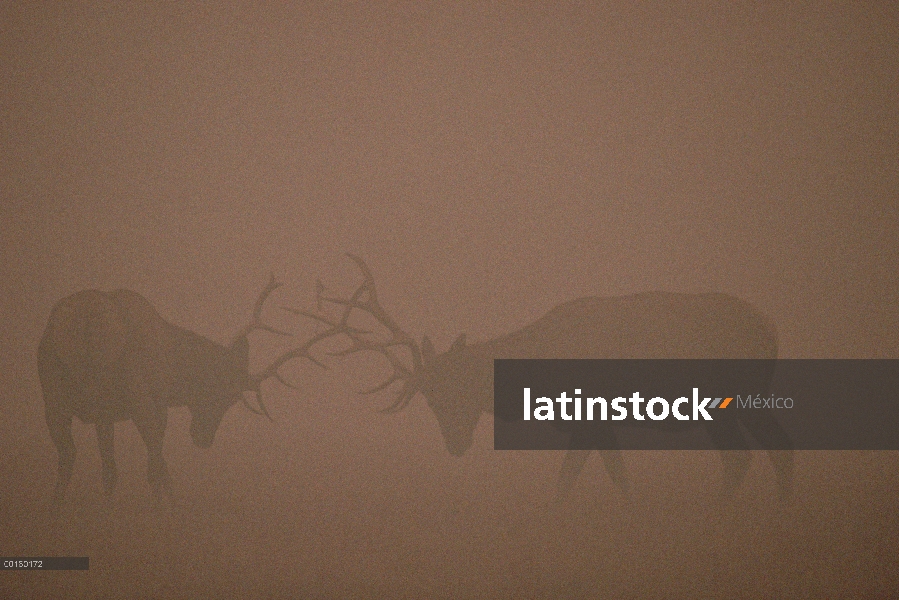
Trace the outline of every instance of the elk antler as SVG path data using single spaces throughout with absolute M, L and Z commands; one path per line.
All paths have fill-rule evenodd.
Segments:
M 280 335 L 289 336 L 290 334 L 275 329 L 261 322 L 261 314 L 264 304 L 272 292 L 284 284 L 279 283 L 272 272 L 269 282 L 261 292 L 254 305 L 251 322 L 235 335 L 232 345 L 245 338 L 254 330 L 261 330 L 266 331 Z
M 329 354 L 336 356 L 346 356 L 367 350 L 381 353 L 389 360 L 393 368 L 393 373 L 385 382 L 359 393 L 371 394 L 385 389 L 397 381 L 402 381 L 403 385 L 396 400 L 381 412 L 394 413 L 406 407 L 417 392 L 417 378 L 423 368 L 420 348 L 414 339 L 397 325 L 378 302 L 374 278 L 369 268 L 361 258 L 352 254 L 346 255 L 355 262 L 364 276 L 364 280 L 349 299 L 321 295 L 324 289 L 319 281 L 317 293 L 317 303 L 320 308 L 322 301 L 344 306 L 344 312 L 340 323 L 345 327 L 340 333 L 346 334 L 352 342 L 350 348 Z M 383 343 L 366 340 L 361 336 L 373 332 L 346 327 L 346 321 L 354 308 L 367 313 L 390 332 L 390 339 Z M 406 346 L 410 352 L 412 359 L 412 370 L 409 369 L 388 349 L 395 346 Z M 319 317 L 305 313 L 300 313 L 327 322 Z
M 296 387 L 284 379 L 279 372 L 280 367 L 290 360 L 300 357 L 304 357 L 323 368 L 328 368 L 310 354 L 310 350 L 315 344 L 324 339 L 344 332 L 345 324 L 330 324 L 332 328 L 314 336 L 302 345 L 287 352 L 278 357 L 265 369 L 256 375 L 250 377 L 250 387 L 249 391 L 255 394 L 259 405 L 259 410 L 252 407 L 244 396 L 243 403 L 253 413 L 263 415 L 272 420 L 262 400 L 261 385 L 267 379 L 274 378 L 284 385 L 291 388 Z M 253 330 L 262 330 L 281 335 L 291 335 L 264 324 L 261 320 L 261 313 L 264 305 L 271 293 L 281 285 L 272 274 L 269 282 L 262 291 L 254 306 L 253 317 L 250 323 L 235 336 L 234 343 L 246 338 Z M 309 313 L 288 309 L 292 312 L 309 316 L 320 321 L 325 320 Z
M 288 361 L 294 358 L 300 357 L 304 357 L 323 368 L 328 368 L 312 356 L 309 351 L 313 345 L 325 337 L 321 334 L 315 336 L 298 348 L 293 349 L 283 354 L 264 370 L 256 375 L 251 377 L 252 387 L 249 391 L 253 392 L 256 396 L 261 412 L 252 408 L 244 397 L 244 404 L 253 412 L 257 414 L 263 414 L 271 420 L 272 420 L 262 400 L 261 385 L 264 381 L 270 378 L 274 378 L 284 385 L 291 388 L 297 388 L 283 378 L 279 372 L 279 368 Z

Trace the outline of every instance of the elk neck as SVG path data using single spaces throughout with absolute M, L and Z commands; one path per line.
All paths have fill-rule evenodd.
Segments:
M 212 385 L 218 383 L 223 374 L 223 368 L 231 364 L 228 347 L 213 341 L 201 335 L 176 325 L 169 324 L 170 330 L 169 345 L 167 349 L 168 363 L 173 366 L 172 373 L 173 378 L 169 406 L 185 406 L 196 400 L 199 394 Z M 246 364 L 235 369 L 235 376 L 245 374 Z

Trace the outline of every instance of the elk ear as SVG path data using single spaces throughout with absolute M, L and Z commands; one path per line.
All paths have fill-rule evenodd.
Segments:
M 453 343 L 450 348 L 450 352 L 456 352 L 460 351 L 466 347 L 466 334 L 462 332 L 458 337 Z
M 421 348 L 423 362 L 426 364 L 432 363 L 436 355 L 433 344 L 427 336 L 423 336 Z

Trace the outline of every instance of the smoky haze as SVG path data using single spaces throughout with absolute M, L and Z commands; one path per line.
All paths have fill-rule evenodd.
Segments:
M 119 485 L 110 503 L 103 497 L 95 427 L 74 421 L 77 458 L 66 502 L 54 521 L 50 505 L 58 458 L 45 424 L 35 351 L 54 303 L 78 290 L 127 288 L 144 296 L 165 319 L 225 345 L 250 318 L 254 300 L 272 272 L 284 283 L 265 312 L 267 320 L 302 337 L 316 331 L 314 323 L 277 307 L 314 308 L 315 282 L 350 291 L 360 276 L 344 253 L 361 255 L 376 277 L 380 301 L 404 330 L 444 352 L 461 332 L 477 343 L 523 327 L 566 300 L 653 291 L 726 293 L 749 301 L 777 325 L 780 356 L 799 358 L 899 358 L 899 9 L 891 2 L 810 6 L 574 4 L 468 3 L 145 4 L 15 2 L 0 7 L 0 282 L 0 555 L 91 557 L 89 572 L 0 572 L 0 597 L 639 598 L 892 597 L 899 592 L 899 463 L 896 453 L 797 452 L 794 502 L 778 504 L 772 468 L 758 455 L 733 502 L 718 502 L 721 460 L 714 452 L 624 452 L 631 488 L 626 501 L 596 457 L 590 458 L 561 514 L 538 511 L 552 496 L 562 452 L 494 452 L 490 416 L 481 417 L 471 449 L 461 459 L 448 455 L 434 416 L 420 395 L 395 416 L 377 413 L 392 397 L 355 394 L 390 373 L 377 357 L 325 358 L 329 371 L 297 359 L 281 371 L 296 390 L 268 381 L 262 390 L 274 424 L 238 405 L 226 413 L 211 449 L 192 446 L 185 409 L 171 409 L 164 447 L 177 504 L 155 509 L 150 501 L 145 448 L 132 422 L 115 425 Z M 250 337 L 252 364 L 261 368 L 291 342 L 258 331 Z

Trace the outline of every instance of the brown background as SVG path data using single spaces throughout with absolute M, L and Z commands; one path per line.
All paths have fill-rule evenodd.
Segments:
M 0 342 L 0 555 L 91 555 L 89 573 L 0 573 L 1 596 L 501 597 L 518 596 L 653 597 L 888 596 L 898 591 L 897 454 L 803 453 L 798 458 L 798 500 L 790 509 L 776 507 L 771 467 L 757 458 L 736 504 L 724 509 L 714 502 L 721 466 L 715 453 L 627 453 L 635 503 L 626 506 L 594 458 L 561 520 L 510 535 L 509 525 L 550 497 L 560 453 L 494 453 L 489 418 L 481 421 L 473 450 L 461 460 L 447 456 L 434 419 L 420 398 L 395 418 L 371 412 L 385 402 L 352 394 L 371 373 L 323 372 L 302 364 L 287 370 L 302 389 L 266 388 L 276 424 L 232 408 L 209 452 L 190 447 L 184 411 L 172 412 L 165 451 L 184 506 L 160 515 L 148 509 L 144 448 L 130 423 L 116 426 L 120 485 L 114 505 L 103 507 L 94 430 L 75 425 L 79 454 L 64 525 L 50 526 L 46 506 L 55 473 L 55 453 L 44 426 L 34 351 L 53 303 L 78 289 L 128 287 L 144 295 L 170 320 L 224 343 L 243 322 L 270 270 L 287 282 L 278 302 L 310 308 L 314 280 L 351 287 L 355 273 L 342 252 L 360 253 L 374 270 L 384 305 L 413 335 L 429 334 L 441 351 L 463 330 L 475 342 L 520 327 L 566 299 L 650 290 L 721 291 L 748 299 L 775 319 L 784 357 L 899 357 L 899 177 L 899 12 L 891 2 L 777 7 L 730 3 L 501 4 L 417 2 L 272 5 L 212 3 L 142 5 L 6 3 L 0 11 Z M 304 324 L 272 310 L 270 319 L 302 332 Z

